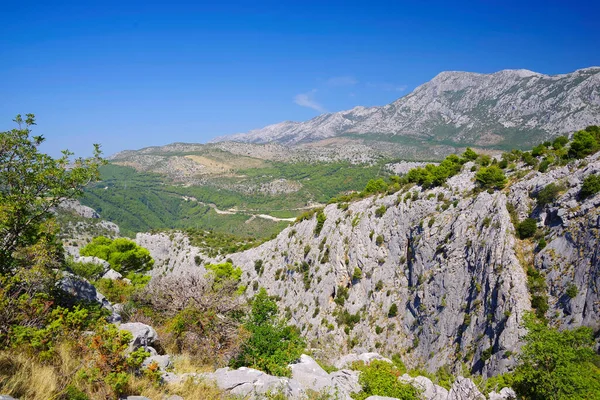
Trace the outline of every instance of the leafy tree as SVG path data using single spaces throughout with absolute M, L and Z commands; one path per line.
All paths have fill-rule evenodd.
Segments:
M 517 225 L 517 230 L 518 234 L 521 239 L 525 239 L 534 236 L 537 230 L 537 221 L 532 218 L 528 218 L 523 221 Z
M 592 128 L 590 131 L 586 130 L 582 130 L 575 133 L 569 149 L 569 156 L 576 158 L 583 158 L 600 150 L 600 138 L 597 138 Z
M 316 217 L 317 223 L 315 227 L 314 233 L 318 236 L 320 233 L 323 227 L 326 220 L 326 216 L 323 210 L 321 209 L 316 213 Z
M 94 256 L 104 260 L 108 261 L 112 269 L 122 273 L 136 272 L 137 273 L 148 271 L 152 268 L 154 262 L 148 250 L 139 246 L 134 242 L 125 238 L 110 239 L 102 236 L 100 236 L 93 239 L 90 243 L 80 250 L 80 254 L 84 256 Z
M 580 193 L 581 198 L 584 198 L 592 196 L 599 192 L 600 192 L 600 175 L 589 175 L 584 179 Z
M 277 317 L 278 307 L 274 300 L 269 297 L 265 289 L 261 288 L 252 301 L 252 310 L 245 325 L 250 335 L 246 342 L 242 345 L 240 354 L 231 363 L 232 367 L 237 368 L 243 366 L 255 368 L 276 376 L 290 376 L 288 364 L 298 359 L 304 350 L 305 344 L 297 328 L 287 325 Z
M 478 156 L 478 154 L 470 148 L 468 146 L 467 148 L 463 154 L 462 155 L 462 156 L 465 160 L 472 161 L 476 160 Z
M 39 152 L 38 148 L 45 140 L 43 136 L 31 136 L 31 129 L 35 124 L 35 116 L 27 113 L 24 120 L 20 114 L 14 119 L 19 128 L 0 133 L 0 272 L 14 271 L 15 266 L 33 265 L 31 261 L 42 254 L 48 255 L 46 261 L 53 261 L 53 268 L 62 258 L 58 242 L 55 238 L 56 229 L 51 222 L 51 210 L 65 200 L 80 196 L 86 184 L 99 178 L 98 167 L 104 162 L 100 157 L 100 145 L 94 145 L 94 155 L 90 158 L 79 158 L 72 160 L 73 153 L 63 150 L 62 157 L 55 159 L 48 155 Z M 31 251 L 34 245 L 39 246 L 35 251 Z
M 565 136 L 558 136 L 552 143 L 552 147 L 557 150 L 560 149 L 562 149 L 568 142 L 568 138 Z
M 519 360 L 519 363 L 514 372 L 514 380 L 512 385 L 518 395 L 530 400 L 587 399 L 600 398 L 600 357 L 593 351 L 594 341 L 592 329 L 585 327 L 581 327 L 574 330 L 559 331 L 539 322 L 535 322 L 531 316 L 526 319 L 526 326 L 528 330 Z
M 476 173 L 475 178 L 476 182 L 484 189 L 502 189 L 506 184 L 506 178 L 502 169 L 497 166 L 493 165 L 488 167 L 483 167 Z
M 365 193 L 368 194 L 381 193 L 387 191 L 388 187 L 388 185 L 385 181 L 384 179 L 380 178 L 378 179 L 373 179 L 369 180 L 364 190 Z

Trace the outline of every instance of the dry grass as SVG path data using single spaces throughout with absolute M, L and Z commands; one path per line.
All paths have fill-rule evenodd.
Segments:
M 59 379 L 53 367 L 42 365 L 34 361 L 22 353 L 12 352 L 2 352 L 0 355 L 0 393 L 9 395 L 22 400 L 49 400 L 59 387 Z

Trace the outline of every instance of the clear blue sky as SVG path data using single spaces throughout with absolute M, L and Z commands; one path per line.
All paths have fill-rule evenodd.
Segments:
M 110 1 L 4 1 L 0 8 L 0 130 L 10 129 L 15 114 L 33 112 L 39 122 L 35 132 L 48 138 L 44 150 L 56 155 L 64 147 L 84 156 L 91 152 L 91 143 L 100 142 L 106 153 L 174 142 L 204 142 L 215 136 L 246 131 L 285 120 L 306 120 L 324 111 L 338 111 L 358 105 L 382 105 L 397 99 L 444 70 L 491 72 L 508 68 L 524 68 L 553 75 L 600 64 L 600 4 L 596 1 L 309 1 L 222 1 L 204 2 Z

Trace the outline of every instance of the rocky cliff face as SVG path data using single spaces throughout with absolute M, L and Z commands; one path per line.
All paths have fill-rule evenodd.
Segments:
M 284 122 L 241 134 L 215 139 L 258 143 L 275 142 L 293 144 L 315 141 L 346 134 L 396 136 L 405 136 L 461 145 L 497 146 L 506 145 L 526 145 L 541 141 L 548 137 L 571 132 L 600 122 L 600 67 L 592 67 L 561 75 L 545 75 L 526 70 L 505 70 L 491 74 L 481 74 L 465 72 L 442 72 L 429 82 L 418 87 L 411 93 L 384 107 L 359 107 L 346 111 L 324 114 L 305 122 Z
M 507 370 L 514 362 L 524 330 L 521 325 L 525 313 L 531 309 L 531 298 L 527 284 L 527 267 L 532 265 L 545 276 L 550 309 L 546 314 L 552 323 L 564 326 L 590 325 L 597 329 L 600 320 L 599 281 L 600 194 L 584 200 L 577 198 L 584 176 L 600 173 L 598 155 L 543 173 L 535 171 L 512 173 L 510 186 L 502 191 L 473 193 L 473 176 L 468 162 L 462 173 L 450 179 L 445 186 L 424 191 L 416 186 L 392 195 L 372 197 L 346 205 L 331 204 L 324 209 L 326 220 L 318 233 L 316 217 L 288 227 L 275 239 L 256 248 L 227 256 L 244 271 L 242 279 L 248 286 L 246 293 L 251 297 L 261 285 L 278 298 L 282 314 L 301 329 L 312 347 L 322 349 L 325 355 L 333 356 L 349 352 L 376 351 L 387 355 L 400 354 L 409 367 L 422 366 L 432 370 L 448 364 L 457 368 L 463 363 L 476 372 L 490 375 Z M 157 261 L 156 273 L 173 273 L 214 261 L 198 253 L 182 235 L 160 235 L 140 234 L 136 241 L 149 249 Z M 544 231 L 548 245 L 541 251 L 534 250 L 532 242 L 518 240 L 507 205 L 512 204 L 521 219 L 532 215 Z M 565 190 L 554 204 L 538 208 L 532 197 L 550 182 L 565 184 Z

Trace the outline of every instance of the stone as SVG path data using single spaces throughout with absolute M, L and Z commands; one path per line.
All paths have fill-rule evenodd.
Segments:
M 361 361 L 368 365 L 371 361 L 375 360 L 379 360 L 391 363 L 393 362 L 377 353 L 373 352 L 367 352 L 369 353 L 353 354 L 355 353 L 348 354 L 343 356 L 334 363 L 334 366 L 339 369 L 351 366 L 353 362 Z
M 485 396 L 479 391 L 477 387 L 470 379 L 459 376 L 454 382 L 448 395 L 447 400 L 485 400 Z
M 307 355 L 302 354 L 298 363 L 289 365 L 292 372 L 292 378 L 300 383 L 303 387 L 312 389 L 316 391 L 320 391 L 324 389 L 332 386 L 332 380 L 329 374 L 318 365 L 315 360 Z
M 402 382 L 410 384 L 416 388 L 421 392 L 423 398 L 429 400 L 446 400 L 449 394 L 448 390 L 440 386 L 434 384 L 431 380 L 427 378 L 422 376 L 412 377 L 407 374 L 405 374 L 398 378 Z
M 112 312 L 114 311 L 111 304 L 103 295 L 98 292 L 94 286 L 85 279 L 65 271 L 62 272 L 62 277 L 56 284 L 56 286 L 76 299 L 82 301 L 91 302 L 95 302 L 99 304 L 104 308 Z
M 297 381 L 268 375 L 260 371 L 249 368 L 244 367 L 234 370 L 227 368 L 221 368 L 210 374 L 202 374 L 203 377 L 214 380 L 219 388 L 227 391 L 234 395 L 241 396 L 245 398 L 256 398 L 257 395 L 261 395 L 268 392 L 275 393 L 280 393 L 289 398 L 299 398 L 305 394 L 301 386 Z
M 501 389 L 499 393 L 495 392 L 493 392 L 489 393 L 488 398 L 490 400 L 513 400 L 517 399 L 517 398 L 516 394 L 512 388 L 508 388 L 506 387 Z
M 123 278 L 122 274 L 112 269 L 107 270 L 105 273 L 102 277 L 102 279 L 117 280 L 119 280 Z
M 0 395 L 0 400 L 18 400 L 8 395 Z
M 148 357 L 143 361 L 142 366 L 142 367 L 146 368 L 147 367 L 153 363 L 156 363 L 158 366 L 162 371 L 166 371 L 172 364 L 171 358 L 168 354 L 166 355 L 152 355 Z
M 154 350 L 151 346 L 154 342 L 158 340 L 158 336 L 155 330 L 150 326 L 142 323 L 136 322 L 132 322 L 119 325 L 119 329 L 124 330 L 130 332 L 133 336 L 130 346 L 129 350 L 134 351 L 141 347 L 150 352 L 156 354 L 156 350 Z
M 362 386 L 359 383 L 359 372 L 357 371 L 343 369 L 345 370 L 341 370 L 333 372 L 330 375 L 332 379 L 333 386 L 338 389 L 340 393 L 347 393 L 347 394 L 360 392 L 362 390 Z

